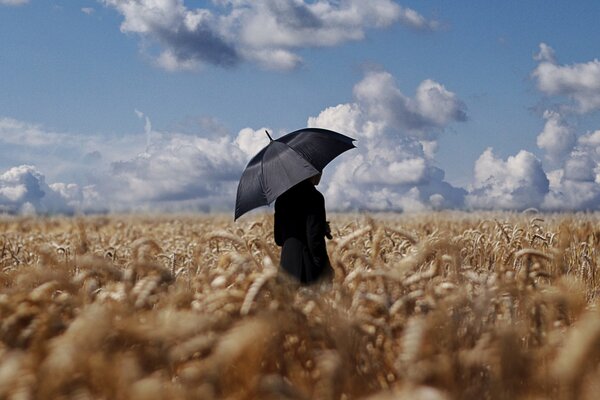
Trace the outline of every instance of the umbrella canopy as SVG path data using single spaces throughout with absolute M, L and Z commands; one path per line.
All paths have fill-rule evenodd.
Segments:
M 235 214 L 235 220 L 252 209 L 270 204 L 280 195 L 296 184 L 321 172 L 327 164 L 340 154 L 355 147 L 352 138 L 330 130 L 315 128 L 306 128 L 288 134 L 275 140 L 271 139 L 270 143 L 251 159 L 241 176 L 237 191 Z

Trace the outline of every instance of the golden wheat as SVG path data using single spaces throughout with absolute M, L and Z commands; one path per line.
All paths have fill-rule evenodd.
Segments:
M 335 238 L 327 243 L 335 274 L 332 281 L 303 288 L 279 270 L 279 249 L 273 242 L 272 217 L 259 215 L 234 223 L 226 216 L 126 216 L 63 218 L 4 217 L 0 222 L 0 399 L 490 399 L 595 399 L 600 388 L 600 312 L 597 308 L 600 231 L 596 214 L 542 215 L 532 208 L 523 213 L 434 213 L 426 215 L 332 215 L 331 227 Z

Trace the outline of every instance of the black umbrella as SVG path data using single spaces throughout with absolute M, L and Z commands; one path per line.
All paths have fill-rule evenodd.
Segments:
M 270 143 L 251 159 L 241 176 L 237 191 L 235 214 L 235 220 L 252 209 L 270 204 L 280 195 L 296 184 L 321 172 L 326 165 L 340 154 L 355 147 L 352 138 L 330 130 L 315 128 L 306 128 L 288 134 L 274 141 L 269 134 Z

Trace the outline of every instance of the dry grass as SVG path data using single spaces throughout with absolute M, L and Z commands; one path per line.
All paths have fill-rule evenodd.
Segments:
M 529 399 L 595 399 L 600 388 L 600 315 L 596 305 L 600 290 L 598 272 L 599 218 L 595 215 L 482 214 L 440 213 L 415 216 L 381 215 L 374 216 L 338 215 L 332 217 L 333 240 L 327 244 L 335 273 L 334 282 L 301 288 L 277 272 L 279 250 L 272 241 L 272 217 L 251 216 L 234 225 L 228 217 L 171 217 L 7 218 L 0 220 L 0 399 Z

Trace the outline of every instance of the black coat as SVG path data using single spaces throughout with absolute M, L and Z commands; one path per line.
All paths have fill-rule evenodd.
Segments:
M 275 212 L 274 233 L 276 245 L 282 246 L 281 259 L 281 267 L 303 283 L 309 283 L 315 281 L 322 275 L 331 271 L 325 243 L 325 236 L 327 228 L 324 199 L 323 195 L 308 181 L 303 181 L 278 197 L 275 203 Z

